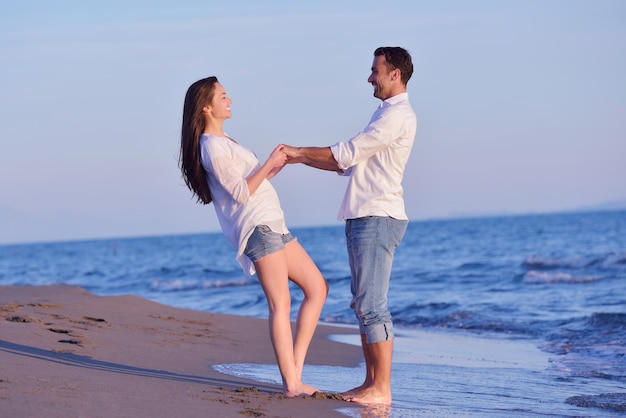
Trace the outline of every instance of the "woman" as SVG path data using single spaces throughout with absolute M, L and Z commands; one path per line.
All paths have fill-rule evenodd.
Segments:
M 248 277 L 256 273 L 268 301 L 270 337 L 283 382 L 283 393 L 290 397 L 314 393 L 316 389 L 302 382 L 302 371 L 306 355 L 328 292 L 328 286 L 320 271 L 300 244 L 288 231 L 276 192 L 269 182 L 286 164 L 286 156 L 279 145 L 262 166 L 253 153 L 223 132 L 223 122 L 231 117 L 231 100 L 215 76 L 196 81 L 188 88 L 184 104 L 181 139 L 180 164 L 186 184 L 202 204 L 213 202 L 222 229 L 226 237 L 237 251 L 237 259 Z M 298 313 L 294 338 L 291 329 L 289 279 L 303 290 L 304 298 Z

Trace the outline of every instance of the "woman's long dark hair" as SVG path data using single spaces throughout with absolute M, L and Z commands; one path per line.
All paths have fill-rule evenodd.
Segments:
M 200 146 L 199 145 L 200 137 L 205 127 L 205 122 L 202 109 L 211 102 L 214 91 L 214 86 L 218 81 L 216 77 L 212 76 L 198 81 L 192 84 L 188 89 L 185 97 L 182 122 L 181 141 L 179 164 L 184 179 L 187 186 L 197 198 L 198 203 L 209 204 L 212 200 L 211 192 L 206 177 L 206 173 L 201 162 Z

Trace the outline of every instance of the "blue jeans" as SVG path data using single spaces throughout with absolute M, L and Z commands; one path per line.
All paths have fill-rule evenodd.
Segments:
M 388 217 L 371 216 L 367 217 L 347 220 L 345 228 L 348 254 L 352 277 L 351 285 L 352 299 L 350 306 L 355 313 L 359 323 L 360 333 L 366 335 L 366 343 L 374 343 L 392 340 L 394 336 L 391 314 L 387 306 L 387 299 L 393 259 L 395 249 L 400 245 L 408 224 L 408 220 L 399 220 Z

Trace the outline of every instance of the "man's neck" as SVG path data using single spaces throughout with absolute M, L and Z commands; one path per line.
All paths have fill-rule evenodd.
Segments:
M 393 89 L 392 90 L 389 95 L 384 99 L 380 99 L 383 101 L 384 101 L 400 94 L 405 93 L 406 93 L 406 86 L 402 86 L 404 87 L 401 87 Z

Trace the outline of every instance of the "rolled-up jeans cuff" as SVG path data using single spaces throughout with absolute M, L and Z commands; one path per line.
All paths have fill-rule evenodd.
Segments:
M 386 323 L 381 323 L 369 325 L 367 326 L 359 325 L 360 333 L 365 335 L 367 344 L 383 342 L 393 340 L 395 335 L 392 322 Z

